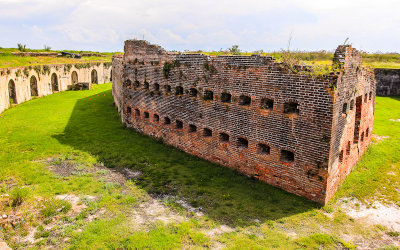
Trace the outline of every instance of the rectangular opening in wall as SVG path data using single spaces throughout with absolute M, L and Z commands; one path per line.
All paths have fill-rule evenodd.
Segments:
M 367 136 L 365 137 L 369 137 L 369 128 L 367 128 L 366 131 L 365 135 Z
M 171 121 L 169 117 L 165 117 L 164 120 L 164 124 L 166 125 L 170 125 L 171 123 Z
M 372 92 L 373 91 L 369 92 L 369 100 L 372 100 Z
M 361 138 L 360 139 L 362 143 L 364 140 L 364 132 L 361 133 Z
M 165 85 L 164 88 L 166 93 L 171 93 L 171 86 L 169 85 Z
M 341 150 L 339 156 L 339 163 L 342 163 L 343 162 L 343 158 L 344 152 L 345 151 Z
M 135 109 L 135 116 L 136 118 L 140 118 L 140 110 L 139 109 Z
M 347 103 L 344 103 L 342 109 L 342 114 L 347 114 Z
M 203 100 L 207 101 L 209 100 L 213 100 L 213 92 L 209 90 L 206 90 L 204 93 Z
M 184 91 L 183 87 L 179 86 L 178 86 L 176 87 L 175 88 L 175 95 L 183 95 Z
M 240 148 L 248 148 L 248 140 L 244 138 L 239 137 L 237 141 L 237 146 Z
M 257 150 L 258 154 L 267 155 L 271 154 L 270 153 L 270 147 L 268 145 L 260 143 L 260 144 L 257 145 Z
M 231 94 L 226 92 L 223 92 L 221 95 L 221 102 L 226 103 L 231 103 Z
M 294 162 L 294 153 L 290 151 L 286 150 L 281 150 L 281 158 L 280 156 L 281 161 L 288 162 Z
M 250 106 L 251 102 L 251 98 L 250 96 L 242 95 L 239 98 L 239 105 L 244 106 Z
M 212 137 L 212 130 L 207 128 L 204 128 L 203 131 L 203 136 L 206 137 Z
M 182 129 L 183 127 L 183 122 L 179 120 L 176 120 L 176 128 L 178 129 Z
M 261 102 L 260 108 L 266 110 L 272 110 L 273 108 L 273 100 L 268 98 L 263 98 L 262 97 Z
M 154 92 L 155 91 L 159 91 L 160 89 L 160 85 L 157 83 L 155 83 L 153 87 Z
M 154 114 L 153 117 L 153 121 L 156 123 L 160 122 L 159 121 L 159 115 L 158 114 Z
M 299 114 L 298 103 L 294 102 L 286 102 L 284 105 L 284 113 L 291 114 Z
M 220 133 L 219 136 L 220 142 L 229 142 L 229 135 L 225 133 Z
M 354 132 L 354 136 L 353 143 L 356 144 L 359 142 L 360 131 L 360 127 L 362 111 L 362 96 L 360 96 L 356 98 L 356 108 L 355 119 Z
M 130 88 L 132 83 L 130 79 L 128 79 L 124 81 L 124 87 L 129 88 Z
M 137 79 L 135 82 L 134 80 L 134 88 L 139 88 L 140 87 L 140 83 Z
M 346 147 L 346 155 L 350 155 L 351 148 L 351 144 L 349 140 Z
M 127 114 L 129 114 L 130 116 L 131 112 L 131 107 L 127 107 Z
M 354 108 L 354 100 L 355 99 L 351 100 L 350 105 L 350 110 L 353 110 Z
M 144 118 L 147 119 L 149 118 L 149 112 L 144 112 Z
M 144 89 L 148 89 L 147 90 L 149 89 L 149 84 L 146 80 L 144 83 Z
M 189 127 L 189 132 L 192 133 L 196 132 L 197 130 L 197 126 L 196 126 L 192 124 L 190 124 Z
M 190 96 L 193 97 L 197 97 L 198 93 L 197 89 L 195 88 L 190 88 L 189 93 Z

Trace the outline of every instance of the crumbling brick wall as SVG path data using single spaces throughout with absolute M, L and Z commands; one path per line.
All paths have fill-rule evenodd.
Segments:
M 336 123 L 339 94 L 342 87 L 341 73 L 346 73 L 347 63 L 341 71 L 324 76 L 313 76 L 277 62 L 274 58 L 256 55 L 250 56 L 222 56 L 214 57 L 198 54 L 167 53 L 161 47 L 138 40 L 127 40 L 125 44 L 125 54 L 123 60 L 115 57 L 113 61 L 113 91 L 115 102 L 119 103 L 122 119 L 126 125 L 199 157 L 221 164 L 291 192 L 324 204 L 330 197 L 338 183 L 328 184 L 331 179 L 330 173 L 337 173 L 330 169 L 338 156 L 335 151 L 342 146 L 335 142 L 340 135 L 334 128 Z M 337 53 L 337 57 L 344 56 L 343 60 L 348 60 L 346 52 L 351 47 L 346 47 L 343 53 Z M 344 80 L 353 84 L 356 80 L 345 74 Z
M 329 200 L 333 195 L 337 188 L 339 183 L 344 180 L 369 145 L 372 135 L 374 116 L 374 106 L 376 86 L 374 76 L 374 72 L 371 68 L 362 67 L 362 59 L 358 52 L 353 48 L 349 46 L 339 46 L 335 52 L 334 57 L 334 63 L 342 69 L 338 74 L 337 89 L 333 109 L 334 117 L 333 115 L 332 140 L 330 153 L 329 174 L 326 199 Z

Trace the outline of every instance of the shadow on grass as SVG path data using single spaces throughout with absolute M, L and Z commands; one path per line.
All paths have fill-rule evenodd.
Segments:
M 161 143 L 149 137 L 126 128 L 122 125 L 111 95 L 111 90 L 77 101 L 68 123 L 63 134 L 54 136 L 62 143 L 69 145 L 76 149 L 85 151 L 97 157 L 109 167 L 116 168 L 128 168 L 141 171 L 142 175 L 137 180 L 137 184 L 149 193 L 160 195 L 166 194 L 173 195 L 185 200 L 195 207 L 200 207 L 205 214 L 220 223 L 225 223 L 231 225 L 246 225 L 255 224 L 256 219 L 260 221 L 273 220 L 304 212 L 317 207 L 317 204 L 254 179 L 249 178 L 231 170 L 187 154 L 172 147 Z

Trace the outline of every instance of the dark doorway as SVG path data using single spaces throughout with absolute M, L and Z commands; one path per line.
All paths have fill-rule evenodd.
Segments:
M 355 144 L 359 142 L 360 125 L 361 121 L 362 109 L 362 96 L 360 96 L 356 98 L 356 108 L 355 119 L 354 136 L 353 143 Z
M 30 86 L 31 96 L 38 96 L 38 89 L 37 80 L 35 76 L 31 76 L 30 81 Z
M 78 75 L 76 71 L 73 71 L 71 75 L 71 81 L 72 85 L 74 85 L 78 83 Z
M 51 81 L 52 91 L 55 92 L 55 91 L 59 91 L 58 80 L 58 78 L 56 74 L 57 73 L 53 73 L 51 77 Z
M 98 79 L 97 72 L 94 68 L 91 72 L 91 83 L 99 84 L 98 83 Z
M 16 91 L 15 82 L 12 80 L 10 80 L 8 86 L 9 96 L 10 104 L 16 104 L 17 102 L 16 95 Z

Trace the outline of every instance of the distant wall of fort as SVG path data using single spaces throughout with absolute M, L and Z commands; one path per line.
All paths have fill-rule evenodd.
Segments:
M 64 91 L 74 84 L 83 82 L 90 83 L 98 83 L 100 84 L 111 81 L 112 70 L 111 63 L 107 62 L 98 62 L 96 63 L 64 64 L 48 65 L 43 65 L 9 68 L 4 68 L 0 69 L 0 113 L 9 108 L 11 104 L 19 104 L 36 97 L 39 97 L 51 94 L 55 92 Z
M 375 76 L 377 84 L 377 88 L 376 92 L 378 96 L 400 96 L 400 69 L 394 69 L 376 68 L 375 71 Z

